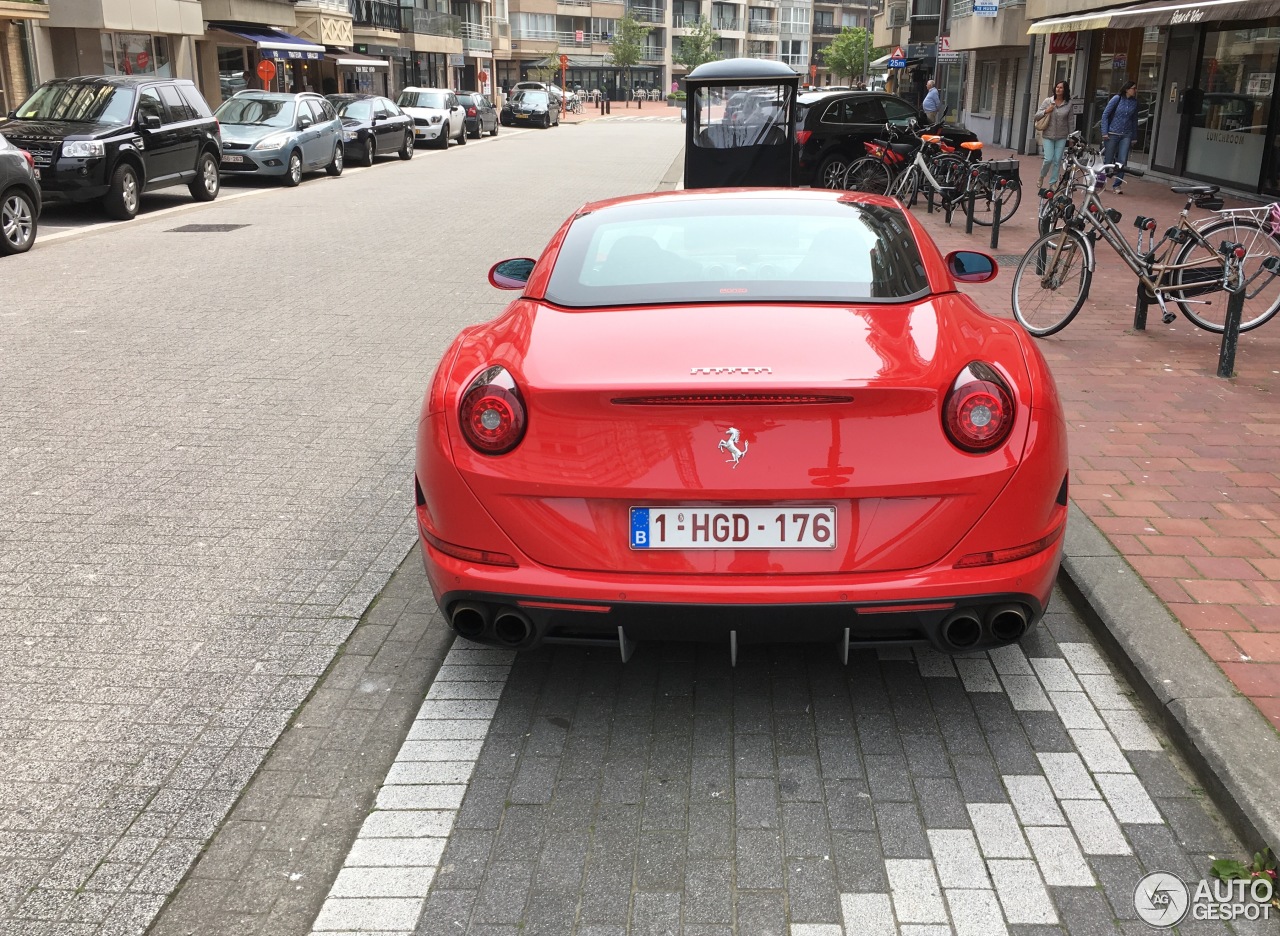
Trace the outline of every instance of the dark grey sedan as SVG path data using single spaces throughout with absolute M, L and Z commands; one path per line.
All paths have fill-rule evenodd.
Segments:
M 30 249 L 36 237 L 38 222 L 42 204 L 40 187 L 32 155 L 8 142 L 4 136 L 0 134 L 0 256 L 22 253 Z
M 464 121 L 468 136 L 479 139 L 486 131 L 492 136 L 497 136 L 500 124 L 498 112 L 487 96 L 480 92 L 466 91 L 455 92 L 465 111 Z

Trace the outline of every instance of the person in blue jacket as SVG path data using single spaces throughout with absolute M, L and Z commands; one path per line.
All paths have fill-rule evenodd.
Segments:
M 1125 164 L 1138 129 L 1138 103 L 1136 99 L 1136 81 L 1126 82 L 1120 92 L 1112 97 L 1104 109 L 1101 120 L 1101 132 L 1104 143 L 1104 162 Z M 1124 173 L 1122 169 L 1116 172 L 1111 191 L 1120 195 L 1124 179 Z

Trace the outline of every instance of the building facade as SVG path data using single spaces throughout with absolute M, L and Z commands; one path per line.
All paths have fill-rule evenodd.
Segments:
M 28 95 L 39 74 L 33 38 L 35 25 L 47 21 L 49 13 L 48 2 L 24 0 L 0 0 L 0 113 L 7 114 L 18 106 Z

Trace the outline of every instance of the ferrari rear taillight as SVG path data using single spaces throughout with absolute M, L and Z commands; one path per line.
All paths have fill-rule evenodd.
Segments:
M 522 439 L 526 428 L 526 413 L 520 390 L 512 377 L 502 366 L 494 365 L 481 372 L 471 383 L 463 395 L 459 410 L 459 418 L 462 432 L 468 443 L 480 453 L 490 455 L 501 455 L 514 449 Z
M 947 436 L 954 445 L 967 452 L 980 453 L 994 450 L 1007 438 L 1014 422 L 1013 398 L 1004 380 L 990 365 L 976 361 L 966 366 L 957 377 L 947 395 L 943 409 L 943 423 Z

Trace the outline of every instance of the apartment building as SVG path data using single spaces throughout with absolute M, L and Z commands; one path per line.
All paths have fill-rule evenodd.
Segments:
M 8 113 L 15 108 L 26 98 L 38 73 L 38 67 L 33 39 L 33 25 L 48 20 L 49 6 L 45 0 L 0 0 L 0 113 Z

